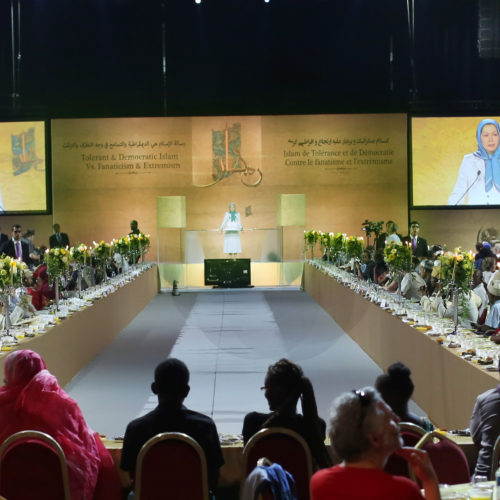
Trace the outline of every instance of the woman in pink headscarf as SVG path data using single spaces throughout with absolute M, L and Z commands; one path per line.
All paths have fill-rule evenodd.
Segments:
M 0 443 L 13 433 L 24 430 L 38 430 L 51 435 L 60 445 L 64 452 L 68 466 L 71 495 L 72 500 L 88 500 L 99 497 L 109 499 L 120 498 L 120 488 L 118 476 L 111 457 L 96 434 L 87 425 L 77 403 L 64 392 L 53 375 L 48 371 L 42 357 L 31 350 L 19 350 L 9 354 L 5 360 L 4 371 L 5 385 L 0 388 Z

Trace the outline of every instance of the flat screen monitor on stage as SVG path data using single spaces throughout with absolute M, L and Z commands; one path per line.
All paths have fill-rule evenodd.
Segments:
M 251 285 L 250 259 L 204 259 L 204 269 L 205 285 L 210 286 L 225 287 L 229 288 L 238 287 L 247 287 Z
M 412 117 L 411 122 L 411 208 L 428 207 L 482 207 L 500 206 L 500 153 L 499 142 L 500 136 L 499 117 L 491 116 L 476 116 L 472 117 Z
M 0 214 L 12 214 L 49 213 L 48 197 L 49 187 L 46 163 L 46 134 L 45 121 L 31 121 L 29 122 L 0 122 Z

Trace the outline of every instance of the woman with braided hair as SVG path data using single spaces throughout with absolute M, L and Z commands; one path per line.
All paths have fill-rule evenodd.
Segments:
M 255 433 L 262 429 L 272 427 L 283 427 L 293 430 L 302 436 L 309 446 L 313 459 L 314 465 L 317 469 L 331 466 L 331 460 L 324 444 L 326 424 L 318 415 L 316 402 L 312 385 L 310 381 L 304 374 L 300 366 L 287 359 L 282 359 L 269 367 L 265 379 L 265 385 L 260 389 L 265 390 L 265 396 L 268 402 L 271 413 L 250 412 L 245 416 L 242 433 L 245 444 Z M 297 413 L 297 404 L 300 397 L 302 414 Z

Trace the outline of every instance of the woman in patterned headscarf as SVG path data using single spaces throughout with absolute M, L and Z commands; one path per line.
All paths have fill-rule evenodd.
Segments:
M 220 227 L 220 231 L 225 231 L 224 246 L 224 253 L 231 255 L 235 255 L 242 252 L 241 246 L 240 233 L 243 229 L 241 221 L 240 215 L 236 210 L 235 202 L 231 202 L 226 213 L 223 221 Z
M 500 150 L 499 146 L 500 136 L 500 126 L 496 120 L 490 119 L 484 119 L 479 123 L 476 134 L 478 149 L 475 153 L 465 155 L 462 162 L 454 189 L 448 200 L 448 205 L 459 205 L 463 204 L 474 205 L 500 205 Z
M 5 360 L 4 369 L 5 386 L 0 387 L 0 443 L 16 432 L 27 430 L 36 430 L 49 434 L 59 443 L 64 452 L 68 466 L 71 495 L 72 500 L 108 499 L 112 500 L 120 498 L 120 482 L 112 458 L 104 447 L 98 435 L 88 427 L 77 404 L 59 385 L 56 378 L 47 370 L 44 360 L 36 352 L 29 350 L 18 350 L 9 354 Z

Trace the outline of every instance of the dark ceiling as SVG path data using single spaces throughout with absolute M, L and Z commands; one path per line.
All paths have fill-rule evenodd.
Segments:
M 20 96 L 14 104 L 11 97 L 13 87 L 11 41 L 11 3 L 5 0 L 0 5 L 0 112 L 1 116 L 40 115 L 49 117 L 198 115 L 229 114 L 275 114 L 426 110 L 437 112 L 456 112 L 498 109 L 499 59 L 480 59 L 478 52 L 478 0 L 415 0 L 414 65 L 411 57 L 407 0 L 271 0 L 268 5 L 262 0 L 203 0 L 199 6 L 192 0 L 21 0 L 21 60 L 16 85 Z M 162 53 L 166 60 L 165 81 L 162 72 Z

